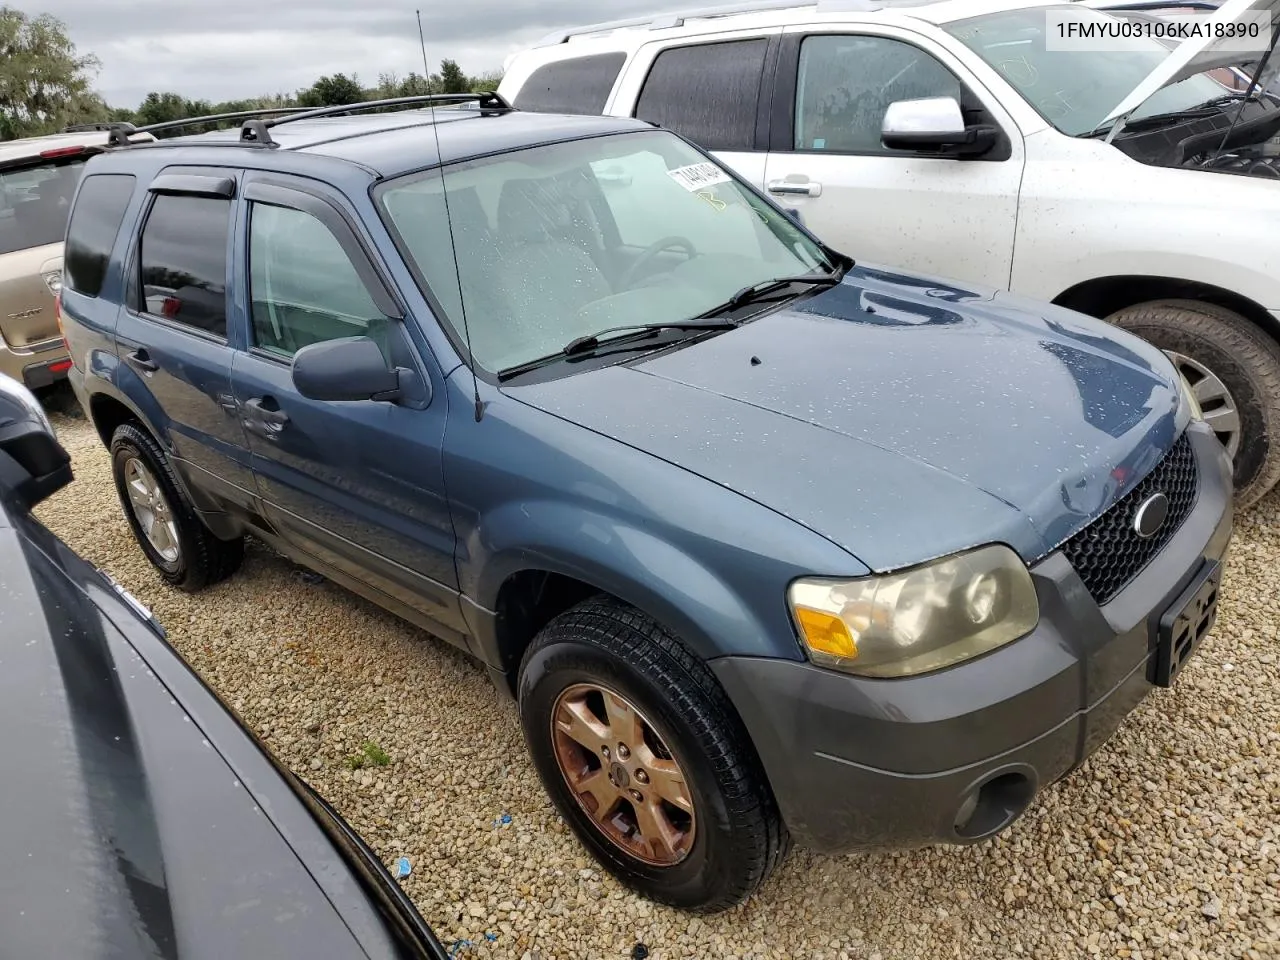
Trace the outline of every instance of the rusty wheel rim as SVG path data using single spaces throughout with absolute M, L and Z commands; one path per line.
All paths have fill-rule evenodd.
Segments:
M 697 823 L 692 796 L 685 774 L 651 723 L 628 699 L 603 685 L 577 684 L 560 693 L 552 712 L 551 731 L 556 759 L 567 786 L 596 829 L 618 849 L 650 865 L 670 867 L 682 861 L 692 848 Z

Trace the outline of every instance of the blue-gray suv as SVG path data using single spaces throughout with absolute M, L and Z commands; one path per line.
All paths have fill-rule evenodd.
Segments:
M 237 128 L 134 145 L 123 128 L 88 164 L 70 215 L 60 309 L 76 393 L 110 451 L 121 505 L 143 551 L 168 582 L 192 591 L 233 573 L 249 535 L 475 655 L 518 704 L 531 756 L 556 807 L 602 864 L 647 895 L 691 910 L 718 910 L 748 897 L 781 861 L 791 839 L 822 851 L 980 840 L 1009 826 L 1042 788 L 1078 766 L 1154 686 L 1169 686 L 1213 624 L 1232 521 L 1229 461 L 1170 362 L 1154 347 L 1094 320 L 1041 303 L 850 261 L 688 141 L 640 121 L 521 113 L 485 93 L 441 102 L 420 98 L 247 119 Z

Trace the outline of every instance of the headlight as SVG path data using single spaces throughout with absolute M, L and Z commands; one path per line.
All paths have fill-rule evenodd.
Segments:
M 1177 420 L 1182 421 L 1184 410 L 1189 419 L 1193 421 L 1203 420 L 1203 412 L 1190 384 L 1186 377 L 1178 370 L 1179 387 L 1179 402 L 1180 408 Z
M 1028 569 L 1015 552 L 1002 545 L 991 545 L 897 573 L 854 580 L 800 579 L 791 584 L 788 599 L 801 636 L 813 663 L 868 677 L 903 677 L 934 671 L 981 655 L 1028 634 L 1038 624 L 1038 602 Z

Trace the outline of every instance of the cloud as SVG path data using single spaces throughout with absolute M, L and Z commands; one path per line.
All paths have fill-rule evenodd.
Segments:
M 354 73 L 371 86 L 380 73 L 423 71 L 413 6 L 374 0 L 217 0 L 213 3 L 190 0 L 141 0 L 126 5 L 98 0 L 44 0 L 40 9 L 64 20 L 79 51 L 94 54 L 103 62 L 96 86 L 111 105 L 135 107 L 149 91 L 173 91 L 188 97 L 218 101 L 300 89 L 326 73 Z M 671 7 L 656 0 L 614 0 L 606 14 L 588 0 L 466 0 L 462 3 L 421 6 L 430 69 L 437 72 L 441 58 L 456 59 L 470 74 L 499 69 L 507 54 L 525 47 L 556 27 L 623 17 Z

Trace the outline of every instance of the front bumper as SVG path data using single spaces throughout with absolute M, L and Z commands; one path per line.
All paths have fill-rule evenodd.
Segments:
M 1111 601 L 1099 608 L 1063 555 L 1057 551 L 1031 569 L 1041 606 L 1041 622 L 1030 635 L 989 655 L 934 674 L 899 680 L 862 679 L 790 660 L 728 657 L 710 663 L 743 719 L 762 760 L 785 822 L 798 843 L 828 853 L 875 847 L 907 847 L 939 842 L 966 843 L 994 835 L 1019 817 L 1037 790 L 1069 773 L 1104 742 L 1154 685 L 1161 619 L 1210 565 L 1225 558 L 1233 524 L 1230 464 L 1214 435 L 1199 423 L 1189 429 L 1199 471 L 1197 503 L 1164 549 Z

